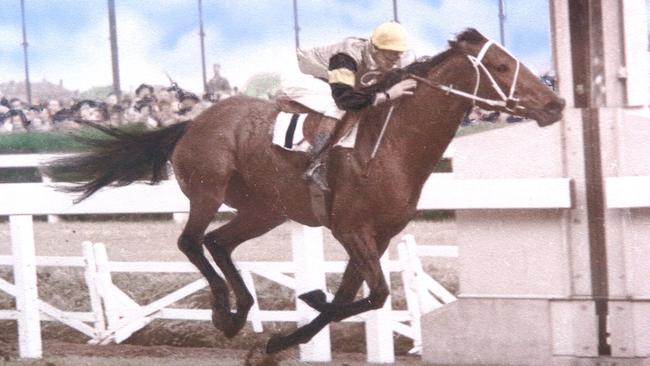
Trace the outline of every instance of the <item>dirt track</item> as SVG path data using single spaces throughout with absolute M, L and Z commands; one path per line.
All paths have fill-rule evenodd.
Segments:
M 258 350 L 251 351 L 227 349 L 174 347 L 168 346 L 151 346 L 145 347 L 125 345 L 92 346 L 49 341 L 44 343 L 44 360 L 19 360 L 12 357 L 8 359 L 0 360 L 0 365 L 7 366 L 142 366 L 237 366 L 245 365 L 274 366 L 291 366 L 306 365 L 300 361 L 296 350 L 287 351 L 271 357 L 264 355 Z M 354 366 L 372 365 L 365 362 L 365 354 L 355 353 L 333 353 L 331 363 L 319 363 L 319 365 Z M 396 365 L 412 366 L 421 365 L 420 358 L 415 356 L 397 356 Z

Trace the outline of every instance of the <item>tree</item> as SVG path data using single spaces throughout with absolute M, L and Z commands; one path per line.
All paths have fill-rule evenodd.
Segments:
M 107 96 L 113 92 L 113 88 L 112 84 L 107 86 L 99 86 L 93 87 L 80 93 L 79 97 L 81 99 L 96 100 L 103 101 Z
M 245 95 L 262 98 L 272 98 L 278 90 L 280 86 L 280 76 L 278 73 L 266 72 L 256 74 L 249 78 L 245 84 L 243 92 Z

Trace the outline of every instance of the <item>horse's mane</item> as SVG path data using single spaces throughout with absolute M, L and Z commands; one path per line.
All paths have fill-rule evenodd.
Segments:
M 426 56 L 422 57 L 405 67 L 392 70 L 386 73 L 380 82 L 362 89 L 366 92 L 371 93 L 379 92 L 389 88 L 400 81 L 408 77 L 410 73 L 424 78 L 429 71 L 439 65 L 451 56 L 457 52 L 456 48 L 456 44 L 460 42 L 475 43 L 481 43 L 487 40 L 480 32 L 473 28 L 468 28 L 456 36 L 455 40 L 449 40 L 450 48 L 434 56 Z

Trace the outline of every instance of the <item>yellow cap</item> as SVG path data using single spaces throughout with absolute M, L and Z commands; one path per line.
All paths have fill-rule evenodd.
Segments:
M 396 22 L 387 22 L 378 26 L 373 32 L 371 38 L 373 45 L 379 49 L 403 52 L 408 50 L 406 39 L 406 32 L 403 26 Z

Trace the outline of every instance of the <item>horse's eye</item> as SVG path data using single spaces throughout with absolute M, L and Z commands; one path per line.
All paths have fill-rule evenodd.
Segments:
M 509 70 L 508 66 L 504 64 L 499 64 L 496 68 L 497 71 L 500 72 L 505 72 Z

